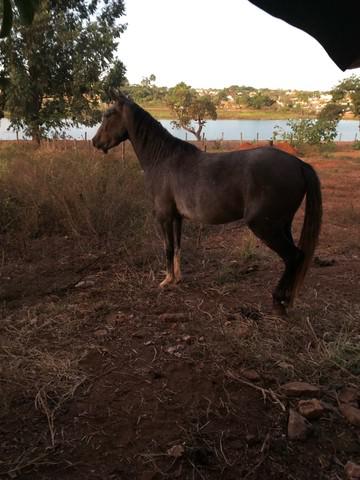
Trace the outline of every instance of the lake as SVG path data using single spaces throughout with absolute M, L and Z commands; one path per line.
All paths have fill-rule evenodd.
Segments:
M 240 139 L 252 141 L 257 139 L 262 140 L 266 140 L 270 139 L 276 126 L 278 126 L 286 131 L 291 131 L 287 125 L 287 120 L 208 120 L 203 130 L 206 139 L 211 140 L 217 140 L 222 138 L 225 140 L 240 140 Z M 356 120 L 341 120 L 337 127 L 338 136 L 336 140 L 341 141 L 353 141 L 360 137 L 359 132 L 359 122 Z M 74 127 L 64 130 L 67 136 L 74 139 L 84 139 L 86 134 L 87 139 L 91 139 L 99 126 L 89 127 L 82 126 L 80 127 Z M 195 138 L 192 134 L 188 133 L 182 129 L 178 130 L 171 127 L 171 120 L 161 120 L 162 125 L 170 131 L 175 136 L 182 139 L 194 140 Z M 9 123 L 9 119 L 0 119 L 0 140 L 12 140 L 16 139 L 16 133 L 12 131 L 7 130 Z M 24 136 L 19 131 L 19 139 Z

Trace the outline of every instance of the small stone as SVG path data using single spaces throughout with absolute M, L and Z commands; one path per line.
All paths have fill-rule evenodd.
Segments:
M 177 347 L 175 346 L 171 346 L 173 347 L 168 347 L 166 350 L 166 352 L 170 354 L 174 354 L 177 350 Z
M 204 336 L 200 336 L 198 340 L 200 343 L 203 343 L 205 340 Z
M 350 404 L 355 407 L 358 407 L 359 393 L 357 389 L 350 387 L 344 387 L 340 392 L 338 396 L 339 403 Z
M 184 348 L 183 345 L 174 345 L 176 346 L 171 346 L 166 349 L 166 352 L 172 355 L 181 356 L 179 352 L 179 350 L 182 350 Z
M 356 464 L 352 462 L 348 461 L 345 466 L 344 469 L 346 477 L 347 480 L 360 480 L 360 465 Z
M 102 337 L 107 335 L 109 333 L 108 330 L 104 329 L 100 329 L 95 331 L 94 335 L 98 337 Z
M 288 438 L 291 440 L 305 440 L 309 434 L 312 428 L 311 424 L 302 416 L 293 409 L 291 407 L 289 412 L 288 427 Z
M 91 280 L 85 280 L 78 282 L 75 286 L 75 288 L 86 288 L 91 287 L 95 285 L 95 282 Z
M 297 397 L 310 394 L 313 395 L 317 395 L 321 392 L 320 391 L 319 387 L 310 384 L 305 382 L 289 382 L 289 383 L 282 385 L 281 388 L 286 395 L 290 397 Z
M 192 341 L 192 337 L 189 335 L 184 335 L 182 338 L 182 340 L 188 344 L 190 344 Z
M 299 412 L 302 416 L 308 419 L 311 419 L 318 418 L 324 413 L 326 409 L 325 407 L 320 400 L 319 400 L 315 398 L 314 399 L 306 400 L 301 400 L 298 402 L 298 406 Z
M 177 312 L 179 313 L 164 313 L 159 316 L 160 320 L 165 321 L 172 322 L 183 321 L 187 321 L 189 320 L 189 316 L 187 313 L 183 313 Z
M 168 449 L 166 454 L 172 457 L 177 458 L 181 457 L 184 453 L 185 450 L 183 446 L 181 445 L 174 445 L 174 446 Z
M 336 262 L 335 259 L 323 258 L 318 257 L 320 256 L 316 256 L 314 259 L 314 264 L 320 267 L 327 267 L 335 265 Z
M 340 404 L 339 408 L 344 417 L 345 417 L 350 424 L 360 427 L 360 409 L 359 409 L 355 407 L 350 404 L 347 404 L 343 403 L 345 404 Z
M 261 377 L 260 376 L 255 370 L 251 369 L 247 369 L 245 370 L 241 370 L 241 375 L 248 380 L 253 381 L 259 381 Z

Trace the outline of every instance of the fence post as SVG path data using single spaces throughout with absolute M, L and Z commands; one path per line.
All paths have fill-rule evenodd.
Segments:
M 243 141 L 243 132 L 240 132 L 240 140 L 242 144 Z
M 202 136 L 203 148 L 206 153 L 207 148 L 205 136 L 205 133 L 203 133 Z

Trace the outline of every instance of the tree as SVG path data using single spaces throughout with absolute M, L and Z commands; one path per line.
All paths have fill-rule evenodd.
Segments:
M 258 92 L 254 95 L 248 96 L 247 101 L 248 106 L 256 109 L 260 109 L 266 107 L 270 107 L 276 102 L 269 95 L 259 92 Z
M 33 20 L 34 15 L 37 8 L 39 4 L 39 0 L 14 0 L 14 3 L 19 16 L 20 20 L 23 25 L 30 25 Z M 3 38 L 9 35 L 12 27 L 14 14 L 17 14 L 12 4 L 11 0 L 3 0 L 0 4 L 0 11 L 2 19 L 0 34 L 0 38 Z
M 125 65 L 118 59 L 114 61 L 114 62 L 111 68 L 103 79 L 102 86 L 103 91 L 101 95 L 103 101 L 106 102 L 113 100 L 113 91 L 118 89 L 123 85 L 127 83 L 127 80 L 125 76 L 126 70 Z
M 320 112 L 318 116 L 319 119 L 328 120 L 340 120 L 344 112 L 344 106 L 340 105 L 336 103 L 331 102 L 326 104 Z
M 167 104 L 177 117 L 172 123 L 175 128 L 182 128 L 191 133 L 199 140 L 201 140 L 201 134 L 207 118 L 216 120 L 217 116 L 216 104 L 209 95 L 201 95 L 195 90 L 183 82 L 181 82 L 174 87 L 169 89 L 166 101 Z M 192 124 L 193 120 L 197 125 L 195 128 Z
M 344 107 L 352 112 L 354 116 L 360 119 L 360 77 L 354 74 L 340 82 L 331 92 L 332 94 L 333 102 L 338 103 L 345 103 Z
M 150 76 L 148 77 L 144 77 L 141 82 L 141 85 L 145 87 L 149 87 L 149 88 L 153 87 L 156 80 L 156 76 L 154 74 L 150 74 Z
M 124 5 L 122 0 L 68 0 L 62 3 L 55 0 L 40 0 L 31 26 L 23 27 L 17 15 L 14 17 L 13 28 L 9 36 L 0 43 L 0 76 L 4 81 L 2 86 L 4 107 L 10 114 L 11 127 L 17 130 L 21 129 L 38 142 L 52 129 L 59 133 L 65 126 L 78 124 L 93 125 L 100 120 L 100 101 L 105 95 L 105 90 L 124 79 L 125 68 L 120 61 L 114 61 L 114 55 L 120 35 L 125 29 L 118 21 L 124 13 Z
M 155 85 L 156 77 L 154 74 L 152 74 L 142 79 L 140 84 L 127 85 L 123 90 L 125 94 L 129 95 L 133 100 L 142 105 L 147 106 L 151 103 L 165 103 L 165 98 L 167 95 L 168 90 L 167 87 L 159 87 Z

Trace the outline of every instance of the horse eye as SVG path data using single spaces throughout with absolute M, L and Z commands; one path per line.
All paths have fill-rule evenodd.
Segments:
M 106 111 L 103 115 L 104 118 L 108 118 L 115 112 L 112 110 L 108 110 L 110 111 Z

